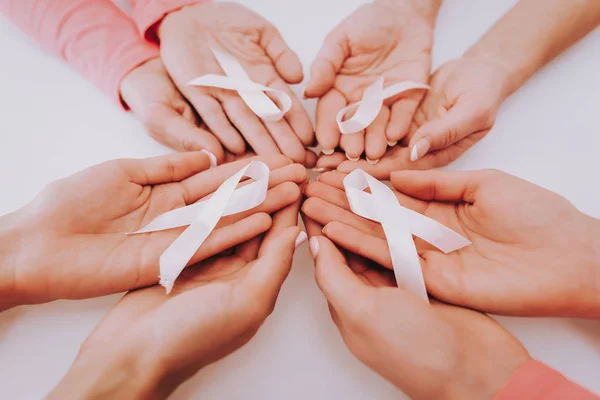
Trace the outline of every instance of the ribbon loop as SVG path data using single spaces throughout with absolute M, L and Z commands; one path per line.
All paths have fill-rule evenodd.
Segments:
M 358 132 L 369 126 L 376 118 L 379 113 L 384 101 L 387 99 L 408 91 L 418 89 L 430 89 L 428 85 L 422 83 L 411 81 L 405 81 L 383 88 L 384 78 L 382 77 L 365 89 L 361 100 L 346 107 L 339 111 L 336 116 L 336 121 L 341 134 L 350 134 Z M 353 116 L 347 120 L 344 120 L 346 114 L 352 110 L 356 110 Z
M 344 188 L 352 211 L 358 215 L 381 224 L 385 234 L 389 249 L 395 276 L 398 286 L 406 288 L 424 300 L 428 301 L 427 293 L 416 247 L 412 236 L 414 235 L 428 242 L 445 253 L 451 252 L 469 245 L 470 241 L 438 222 L 421 214 L 400 205 L 393 191 L 387 186 L 362 170 L 356 169 L 344 179 Z M 370 189 L 371 193 L 364 192 L 366 188 Z
M 247 73 L 237 59 L 214 44 L 211 48 L 213 54 L 226 75 L 226 76 L 212 74 L 203 75 L 188 82 L 188 85 L 204 87 L 213 87 L 228 90 L 235 90 L 254 113 L 261 119 L 272 122 L 280 120 L 290 109 L 292 105 L 291 97 L 283 91 L 270 88 L 252 81 Z M 280 108 L 265 93 L 267 92 L 277 99 L 282 108 Z
M 210 198 L 160 215 L 143 228 L 133 233 L 138 234 L 159 231 L 189 225 L 187 229 L 167 248 L 160 258 L 160 284 L 165 287 L 167 294 L 170 292 L 176 279 L 199 248 L 214 229 L 221 217 L 245 211 L 260 205 L 265 200 L 268 187 L 269 167 L 260 161 L 254 161 L 223 182 Z M 240 181 L 245 176 L 255 180 L 244 186 L 237 188 Z

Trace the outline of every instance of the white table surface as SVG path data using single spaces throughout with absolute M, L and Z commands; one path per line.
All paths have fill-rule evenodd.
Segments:
M 27 203 L 46 183 L 102 161 L 122 157 L 146 157 L 169 152 L 145 135 L 143 127 L 131 116 L 119 110 L 96 89 L 59 60 L 39 48 L 5 20 L 0 17 L 0 214 L 12 211 Z M 600 156 L 600 30 L 595 31 L 544 69 L 504 104 L 493 132 L 449 168 L 458 169 L 499 168 L 544 186 L 567 197 L 584 212 L 600 218 Z M 305 245 L 296 255 L 293 270 L 282 291 L 275 311 L 252 341 L 241 350 L 205 369 L 177 390 L 173 398 L 284 399 L 395 399 L 403 397 L 395 388 L 353 358 L 343 344 L 329 316 L 324 299 L 314 283 L 312 262 Z M 120 295 L 82 301 L 60 301 L 44 305 L 17 308 L 0 314 L 0 394 L 7 399 L 38 399 L 48 392 L 65 373 L 84 339 Z M 498 318 L 502 323 L 523 341 L 532 355 L 600 394 L 600 322 L 563 319 Z M 297 51 L 307 70 L 327 31 L 359 5 L 361 0 L 246 0 L 246 4 L 276 24 L 291 47 Z M 446 0 L 440 13 L 435 37 L 434 66 L 459 56 L 516 1 Z M 314 100 L 305 103 L 314 116 Z

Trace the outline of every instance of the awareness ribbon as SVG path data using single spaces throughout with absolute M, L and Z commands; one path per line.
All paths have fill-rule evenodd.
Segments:
M 410 90 L 419 89 L 431 89 L 428 85 L 422 83 L 411 81 L 405 81 L 383 88 L 384 78 L 382 77 L 378 79 L 364 91 L 362 99 L 358 102 L 349 105 L 338 112 L 336 116 L 336 121 L 341 134 L 350 134 L 358 132 L 369 126 L 375 119 L 379 113 L 384 101 L 385 100 Z M 356 111 L 352 117 L 344 121 L 345 115 L 350 111 L 356 109 Z
M 176 279 L 199 248 L 214 229 L 221 217 L 234 214 L 248 210 L 259 205 L 265 200 L 268 187 L 269 169 L 267 165 L 258 161 L 253 161 L 222 183 L 210 198 L 202 201 L 164 213 L 156 218 L 146 226 L 131 234 L 139 234 L 170 229 L 190 225 L 165 251 L 160 258 L 160 284 L 165 287 L 167 294 L 169 294 Z M 254 181 L 238 188 L 238 184 L 244 176 L 254 179 Z
M 393 191 L 387 186 L 362 170 L 358 169 L 347 175 L 343 182 L 346 194 L 351 210 L 358 215 L 381 224 L 389 247 L 394 273 L 398 286 L 409 290 L 427 302 L 428 298 L 419 258 L 412 234 L 431 244 L 445 253 L 449 253 L 471 244 L 469 240 L 436 221 L 421 214 L 400 205 Z M 370 189 L 371 193 L 364 192 L 366 188 Z
M 252 81 L 237 59 L 214 44 L 211 49 L 216 59 L 226 75 L 207 74 L 189 81 L 187 85 L 206 87 L 212 87 L 237 91 L 240 96 L 252 111 L 260 118 L 267 121 L 278 121 L 288 112 L 292 105 L 291 97 L 286 93 L 282 91 L 270 88 Z M 281 109 L 264 93 L 270 92 L 278 101 L 281 105 Z

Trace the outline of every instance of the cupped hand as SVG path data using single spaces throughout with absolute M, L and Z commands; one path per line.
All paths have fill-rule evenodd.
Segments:
M 349 350 L 362 362 L 396 386 L 412 399 L 440 399 L 491 398 L 505 385 L 516 370 L 530 358 L 527 352 L 517 340 L 490 317 L 475 311 L 444 304 L 434 300 L 429 305 L 406 290 L 395 287 L 392 276 L 384 272 L 380 266 L 364 260 L 358 269 L 349 262 L 349 257 L 356 257 L 352 250 L 344 249 L 345 255 L 329 240 L 322 236 L 312 236 L 310 243 L 311 252 L 315 258 L 315 275 L 317 283 L 327 300 L 332 318 Z
M 19 252 L 10 266 L 14 279 L 15 297 L 22 303 L 40 303 L 62 298 L 73 299 L 94 297 L 151 285 L 158 283 L 160 256 L 185 228 L 180 228 L 138 235 L 126 235 L 146 225 L 160 214 L 195 202 L 214 192 L 222 182 L 247 164 L 250 160 L 243 160 L 223 165 L 208 171 L 210 159 L 204 152 L 188 152 L 147 159 L 130 159 L 116 160 L 95 166 L 49 185 L 29 204 L 15 213 L 19 228 L 15 234 L 22 239 L 14 252 Z M 294 164 L 283 155 L 258 158 L 270 166 L 269 188 L 266 199 L 261 205 L 250 210 L 223 218 L 189 263 L 195 263 L 251 238 L 269 228 L 269 217 L 263 213 L 271 213 L 297 200 L 300 194 L 298 185 L 306 180 L 306 171 L 303 166 Z
M 399 170 L 422 170 L 442 167 L 454 161 L 486 135 L 493 127 L 499 108 L 512 91 L 508 72 L 499 64 L 490 61 L 465 56 L 442 65 L 432 76 L 429 83 L 431 87 L 416 112 L 407 134 L 400 146 L 389 149 L 379 162 L 375 165 L 362 161 L 355 162 L 343 161 L 340 155 L 320 160 L 319 167 L 334 168 L 338 165 L 338 171 L 347 173 L 357 168 L 361 168 L 380 179 L 388 179 L 391 172 Z
M 403 171 L 392 174 L 391 181 L 400 204 L 436 220 L 469 239 L 473 244 L 446 255 L 419 239 L 415 239 L 421 262 L 428 292 L 440 301 L 498 314 L 529 316 L 565 316 L 599 318 L 600 265 L 599 222 L 577 210 L 563 197 L 525 181 L 499 171 L 484 170 L 469 172 L 421 171 Z M 388 246 L 380 225 L 357 216 L 351 212 L 343 190 L 343 174 L 335 171 L 322 175 L 319 181 L 306 187 L 306 195 L 310 197 L 303 206 L 304 213 L 325 226 L 324 233 L 335 242 L 388 268 L 392 268 Z
M 176 387 L 203 367 L 224 357 L 249 341 L 274 308 L 280 289 L 290 270 L 295 249 L 307 238 L 297 225 L 299 200 L 274 213 L 272 225 L 265 235 L 259 235 L 232 249 L 227 254 L 220 254 L 186 269 L 180 277 L 172 293 L 167 297 L 162 287 L 154 286 L 128 293 L 101 322 L 83 344 L 74 365 L 49 398 L 72 397 L 74 393 L 97 397 L 101 394 L 119 398 L 166 398 Z
M 296 162 L 303 162 L 305 157 L 305 146 L 311 145 L 313 140 L 313 129 L 307 113 L 287 83 L 299 83 L 303 78 L 302 66 L 296 54 L 288 47 L 275 27 L 259 15 L 238 4 L 228 3 L 203 3 L 185 7 L 166 16 L 158 30 L 161 43 L 161 56 L 170 75 L 181 92 L 193 106 L 204 122 L 230 152 L 240 155 L 246 151 L 246 141 L 257 154 L 264 155 L 283 153 Z M 252 80 L 263 85 L 288 93 L 292 99 L 292 107 L 282 120 L 274 122 L 262 121 L 248 107 L 237 92 L 215 88 L 193 87 L 187 84 L 192 79 L 208 74 L 224 74 L 211 50 L 211 43 L 216 44 L 239 60 Z
M 317 139 L 325 154 L 330 154 L 339 145 L 349 159 L 357 160 L 365 151 L 367 159 L 374 163 L 383 156 L 389 142 L 392 146 L 405 135 L 424 92 L 414 91 L 399 98 L 388 99 L 374 122 L 364 131 L 352 134 L 341 135 L 335 119 L 339 110 L 352 103 L 360 100 L 365 89 L 380 77 L 385 77 L 385 86 L 407 80 L 426 83 L 430 73 L 433 30 L 438 4 L 434 11 L 425 12 L 419 2 L 378 0 L 359 8 L 330 32 L 311 66 L 311 77 L 305 90 L 306 97 L 318 97 L 316 133 Z
M 214 154 L 219 164 L 223 161 L 224 155 L 222 146 L 216 138 L 207 130 L 205 125 L 200 122 L 191 106 L 184 98 L 175 86 L 159 57 L 148 61 L 129 72 L 121 81 L 120 94 L 124 102 L 144 125 L 149 135 L 161 143 L 178 151 L 193 151 L 206 150 Z

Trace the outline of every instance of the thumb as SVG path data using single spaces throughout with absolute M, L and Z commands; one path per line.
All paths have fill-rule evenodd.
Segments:
M 300 83 L 303 79 L 303 72 L 302 65 L 296 53 L 289 48 L 275 27 L 266 30 L 265 37 L 265 43 L 264 48 L 267 54 L 272 61 L 279 75 L 288 83 L 293 84 Z
M 269 240 L 264 240 L 260 249 L 260 255 L 256 262 L 250 269 L 243 282 L 244 291 L 247 291 L 248 295 L 246 298 L 256 299 L 261 304 L 265 304 L 270 310 L 275 303 L 277 297 L 280 289 L 284 282 L 291 268 L 294 253 L 297 245 L 301 244 L 306 237 L 300 227 L 296 226 L 291 226 L 282 231 L 276 236 L 271 236 Z
M 459 99 L 457 103 L 443 116 L 427 122 L 418 129 L 411 139 L 409 144 L 410 152 L 410 160 L 414 162 L 423 157 L 429 152 L 444 149 L 474 133 L 489 129 L 493 126 L 494 118 L 490 109 L 482 106 L 476 103 L 463 101 Z
M 310 246 L 311 252 L 315 260 L 315 277 L 317 284 L 329 303 L 336 311 L 339 316 L 351 315 L 355 306 L 358 298 L 369 294 L 369 287 L 357 277 L 353 271 L 349 267 L 345 258 L 338 248 L 327 238 L 323 236 L 315 236 L 310 239 Z
M 151 114 L 144 122 L 151 136 L 163 144 L 173 149 L 180 151 L 193 151 L 206 150 L 216 157 L 216 163 L 219 164 L 223 162 L 224 158 L 224 152 L 220 143 L 212 133 L 197 126 L 172 108 L 165 105 L 164 107 L 158 107 L 154 108 Z
M 310 78 L 307 84 L 303 95 L 308 98 L 320 97 L 326 93 L 333 85 L 337 74 L 346 59 L 350 53 L 348 46 L 343 34 L 334 29 L 326 38 L 323 45 L 317 55 L 310 68 Z

